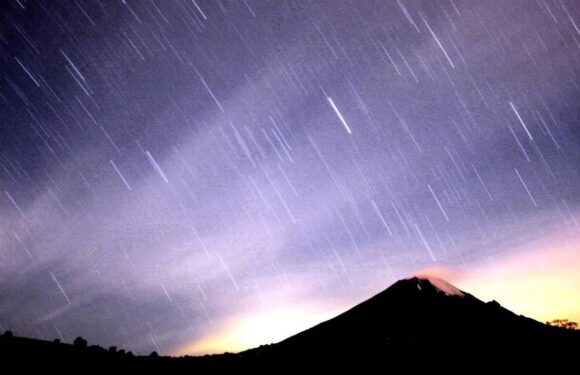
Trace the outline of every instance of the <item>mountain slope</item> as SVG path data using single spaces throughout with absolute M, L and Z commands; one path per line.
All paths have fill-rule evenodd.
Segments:
M 577 361 L 580 351 L 580 332 L 547 326 L 534 320 L 514 314 L 494 301 L 486 303 L 442 280 L 416 277 L 399 281 L 387 289 L 338 316 L 276 344 L 263 346 L 240 353 L 198 357 L 173 358 L 169 357 L 139 357 L 97 347 L 83 347 L 8 336 L 0 336 L 0 363 L 25 368 L 40 366 L 45 370 L 73 370 L 87 368 L 102 370 L 119 369 L 172 372 L 199 371 L 237 371 L 254 369 L 271 373 L 292 370 L 310 370 L 317 368 L 342 371 L 347 366 L 365 370 L 404 365 L 406 369 L 450 369 L 470 365 L 487 366 L 506 365 L 537 370 L 537 365 L 548 365 L 552 371 L 557 367 L 564 368 Z
M 458 289 L 442 280 L 416 277 L 399 281 L 384 291 L 340 315 L 267 348 L 262 351 L 274 357 L 315 358 L 319 359 L 334 358 L 345 361 L 354 359 L 370 361 L 386 359 L 395 360 L 409 357 L 418 352 L 423 356 L 441 356 L 482 357 L 490 355 L 503 356 L 508 354 L 550 352 L 572 348 L 580 349 L 580 338 L 578 334 L 547 326 L 531 319 L 517 315 L 502 307 L 495 301 L 486 303 L 469 294 Z

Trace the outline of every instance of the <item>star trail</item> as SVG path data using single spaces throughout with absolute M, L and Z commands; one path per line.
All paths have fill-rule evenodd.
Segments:
M 473 275 L 478 268 L 495 266 L 517 272 L 520 262 L 504 263 L 505 259 L 529 259 L 545 248 L 553 253 L 566 246 L 568 263 L 580 266 L 580 78 L 580 2 L 551 0 L 477 1 L 377 1 L 73 0 L 69 1 L 21 0 L 0 3 L 0 327 L 25 336 L 72 341 L 77 335 L 102 346 L 116 345 L 141 354 L 154 350 L 165 354 L 211 350 L 195 345 L 242 322 L 265 316 L 271 329 L 250 329 L 253 339 L 225 347 L 234 349 L 282 338 L 267 335 L 284 324 L 298 331 L 420 270 L 439 267 Z

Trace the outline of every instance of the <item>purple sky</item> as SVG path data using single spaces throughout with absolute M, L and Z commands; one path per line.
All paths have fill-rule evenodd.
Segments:
M 361 299 L 418 270 L 438 264 L 466 271 L 510 253 L 521 253 L 551 238 L 578 238 L 580 191 L 580 86 L 580 3 L 573 1 L 231 1 L 73 0 L 65 2 L 18 0 L 0 4 L 0 325 L 21 335 L 69 341 L 82 334 L 90 343 L 119 346 L 140 353 L 172 353 L 225 327 L 223 322 L 255 312 L 314 305 L 317 312 L 331 311 Z

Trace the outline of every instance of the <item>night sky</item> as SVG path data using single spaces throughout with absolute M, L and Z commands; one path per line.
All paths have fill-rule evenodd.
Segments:
M 242 348 L 282 338 L 366 298 L 399 279 L 425 269 L 443 269 L 471 276 L 483 267 L 516 271 L 532 257 L 571 248 L 558 267 L 542 271 L 557 275 L 562 264 L 580 266 L 580 4 L 573 0 L 469 1 L 293 1 L 16 0 L 0 2 L 0 330 L 9 329 L 20 335 L 68 342 L 81 335 L 91 344 L 114 345 L 139 353 L 158 352 L 166 354 Z M 540 258 L 533 262 L 540 268 L 551 265 Z M 267 335 L 283 327 L 282 337 Z

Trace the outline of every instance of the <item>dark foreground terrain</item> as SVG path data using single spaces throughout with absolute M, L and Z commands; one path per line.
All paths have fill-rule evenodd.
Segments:
M 384 291 L 338 316 L 276 344 L 263 346 L 240 353 L 197 357 L 180 357 L 135 356 L 118 350 L 108 350 L 94 346 L 74 345 L 15 337 L 6 334 L 0 337 L 0 359 L 2 368 L 26 369 L 32 367 L 48 371 L 67 371 L 118 370 L 122 369 L 194 372 L 253 369 L 275 373 L 290 369 L 307 371 L 316 368 L 347 370 L 355 367 L 374 372 L 386 372 L 390 369 L 434 369 L 463 367 L 468 374 L 484 367 L 501 369 L 507 366 L 522 369 L 539 365 L 565 369 L 570 373 L 577 373 L 580 359 L 580 332 L 549 326 L 511 312 L 494 301 L 486 303 L 440 280 L 412 278 L 399 281 Z

